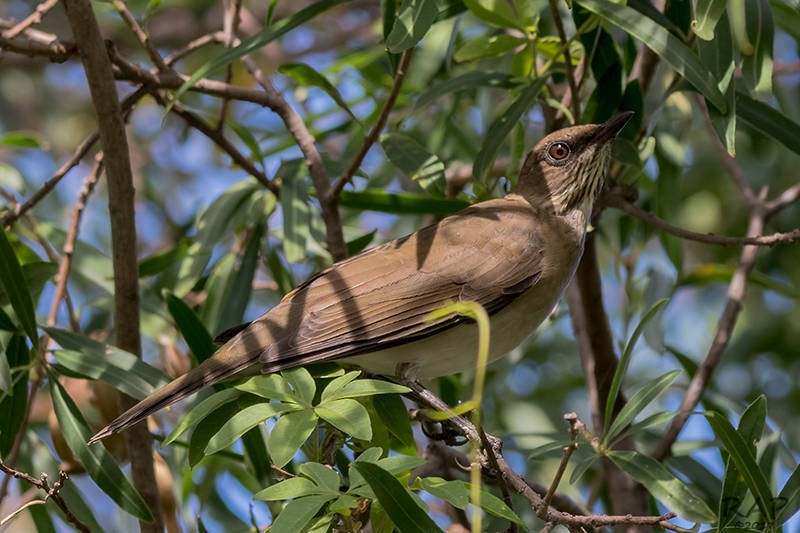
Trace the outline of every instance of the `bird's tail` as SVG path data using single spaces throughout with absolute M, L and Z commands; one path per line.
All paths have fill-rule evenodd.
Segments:
M 177 378 L 148 396 L 120 415 L 91 438 L 87 443 L 91 444 L 111 435 L 122 431 L 144 419 L 157 411 L 182 399 L 203 388 L 231 378 L 237 375 L 252 374 L 254 360 L 247 358 L 242 358 L 235 365 L 221 357 L 214 356 L 208 359 L 198 366 L 187 373 Z

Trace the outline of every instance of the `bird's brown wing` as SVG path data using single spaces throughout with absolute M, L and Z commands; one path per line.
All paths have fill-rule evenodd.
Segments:
M 482 204 L 420 231 L 405 240 L 392 242 L 338 264 L 320 274 L 286 297 L 281 304 L 294 325 L 261 355 L 263 370 L 269 372 L 292 366 L 362 354 L 417 340 L 468 320 L 461 316 L 452 316 L 433 321 L 425 320 L 428 315 L 448 302 L 461 301 L 477 301 L 491 314 L 499 311 L 535 284 L 541 271 L 542 246 L 537 234 L 536 220 L 527 203 L 505 199 Z

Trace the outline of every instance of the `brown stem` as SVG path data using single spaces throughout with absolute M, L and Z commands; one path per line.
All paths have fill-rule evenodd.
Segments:
M 638 207 L 612 191 L 603 195 L 602 201 L 605 205 L 617 208 L 659 229 L 683 239 L 709 244 L 725 246 L 742 246 L 746 245 L 769 246 L 794 243 L 800 241 L 800 228 L 785 232 L 780 232 L 769 235 L 752 235 L 745 237 L 736 237 L 720 236 L 708 233 L 698 233 L 673 225 L 654 214 Z M 800 193 L 799 191 L 792 193 L 792 195 Z
M 44 15 L 57 5 L 58 0 L 46 0 L 37 6 L 35 10 L 30 15 L 14 26 L 6 31 L 2 32 L 3 36 L 8 39 L 12 39 L 18 36 L 31 26 L 40 23 Z
M 609 397 L 612 380 L 618 365 L 612 334 L 603 302 L 602 289 L 595 242 L 596 233 L 592 232 L 587 235 L 582 259 L 566 294 L 571 319 L 587 384 L 594 427 L 599 433 L 606 424 L 604 407 Z M 648 508 L 647 493 L 626 474 L 606 460 L 603 464 L 608 481 L 613 513 L 646 515 Z M 635 449 L 632 438 L 625 438 L 615 445 L 616 449 Z M 625 404 L 624 396 L 620 393 L 614 401 L 614 416 Z
M 707 355 L 693 377 L 683 399 L 677 414 L 662 438 L 653 454 L 656 459 L 663 459 L 671 453 L 671 448 L 692 412 L 698 405 L 729 342 L 741 310 L 750 274 L 752 273 L 759 248 L 751 245 L 743 247 L 739 262 L 729 285 L 726 303 L 717 325 L 717 329 Z M 758 235 L 763 231 L 766 215 L 763 205 L 763 193 L 762 196 L 752 208 L 748 224 L 747 235 L 752 236 Z
M 385 103 L 373 127 L 367 135 L 359 151 L 345 172 L 339 178 L 331 189 L 330 194 L 332 200 L 337 200 L 346 184 L 350 182 L 360 166 L 370 148 L 375 142 L 386 124 L 389 115 L 394 105 L 407 72 L 409 63 L 413 54 L 413 47 L 403 52 L 398 66 L 393 85 Z
M 580 123 L 580 102 L 576 80 L 573 70 L 571 56 L 569 49 L 569 45 L 564 28 L 560 13 L 558 7 L 557 0 L 549 0 L 550 9 L 561 41 L 565 62 L 566 76 L 570 91 L 570 96 L 569 101 L 572 108 L 572 112 L 575 123 Z
M 120 348 L 140 357 L 141 349 L 137 261 L 133 179 L 122 111 L 117 94 L 111 64 L 90 0 L 63 0 L 68 19 L 79 48 L 97 117 L 99 133 L 104 152 L 108 191 L 114 278 L 114 317 L 116 345 Z M 145 424 L 139 424 L 124 435 L 131 460 L 133 482 L 152 512 L 154 522 L 139 521 L 142 531 L 163 531 L 163 522 L 152 457 L 152 438 Z M 120 395 L 120 407 L 126 409 L 135 403 L 132 398 Z
M 28 474 L 9 467 L 0 459 L 0 470 L 7 476 L 6 480 L 12 477 L 23 480 L 33 485 L 46 493 L 46 499 L 50 499 L 62 510 L 68 522 L 72 524 L 78 531 L 89 533 L 90 529 L 84 524 L 72 513 L 64 500 L 59 493 L 60 489 L 70 477 L 64 472 L 59 470 L 59 480 L 51 487 L 47 478 L 47 474 L 42 473 L 39 479 Z

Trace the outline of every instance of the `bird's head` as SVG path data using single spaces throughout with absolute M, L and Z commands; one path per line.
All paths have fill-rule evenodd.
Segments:
M 552 133 L 543 138 L 528 155 L 521 169 L 517 192 L 535 201 L 537 205 L 551 204 L 556 213 L 563 214 L 574 209 L 582 209 L 588 215 L 602 187 L 610 160 L 613 141 L 631 117 L 633 112 L 623 112 L 600 124 L 588 124 L 565 128 Z

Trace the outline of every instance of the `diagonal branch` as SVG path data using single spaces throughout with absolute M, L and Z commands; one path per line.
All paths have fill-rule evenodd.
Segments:
M 659 229 L 683 239 L 708 244 L 727 246 L 742 246 L 746 245 L 771 246 L 782 244 L 790 244 L 800 241 L 800 228 L 785 232 L 774 233 L 770 235 L 754 234 L 749 234 L 745 237 L 731 237 L 712 234 L 695 232 L 673 225 L 654 214 L 640 208 L 612 190 L 603 194 L 602 201 L 605 205 L 617 208 Z M 792 187 L 787 195 L 793 198 L 800 194 L 800 190 L 794 191 Z M 783 196 L 775 201 L 780 203 Z M 766 214 L 772 214 L 771 210 Z M 767 203 L 767 205 L 778 205 Z
M 404 79 L 406 75 L 411 57 L 413 54 L 413 47 L 403 52 L 395 77 L 394 83 L 380 114 L 373 127 L 366 137 L 358 153 L 345 172 L 339 178 L 331 189 L 330 194 L 332 200 L 337 200 L 345 186 L 354 176 L 366 156 L 368 151 L 375 142 L 386 124 L 389 115 L 395 103 Z
M 692 378 L 677 414 L 652 455 L 660 460 L 670 455 L 671 448 L 692 412 L 698 405 L 729 343 L 741 309 L 749 277 L 754 268 L 758 250 L 757 246 L 749 245 L 742 249 L 738 265 L 729 285 L 726 304 L 720 317 L 715 335 L 706 357 Z M 756 236 L 762 232 L 765 224 L 766 212 L 763 206 L 763 195 L 752 207 L 747 230 L 747 236 Z

